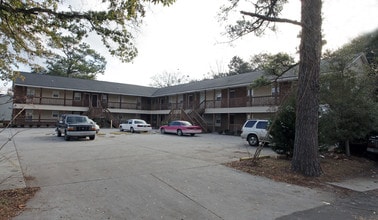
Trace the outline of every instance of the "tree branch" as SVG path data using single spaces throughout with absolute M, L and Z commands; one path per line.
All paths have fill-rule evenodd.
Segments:
M 298 62 L 296 63 L 295 63 L 289 66 L 283 71 L 279 74 L 277 76 L 274 81 L 276 81 L 287 72 L 289 71 L 298 65 L 299 65 L 299 62 Z
M 91 16 L 88 14 L 84 14 L 76 12 L 57 12 L 50 9 L 38 7 L 28 8 L 14 8 L 10 6 L 7 4 L 0 4 L 0 11 L 5 11 L 11 13 L 18 13 L 26 15 L 38 15 L 38 13 L 45 13 L 50 15 L 54 15 L 56 17 L 60 19 L 82 19 L 91 20 Z
M 282 18 L 278 18 L 266 16 L 255 13 L 248 12 L 244 11 L 240 11 L 240 12 L 242 15 L 246 15 L 251 17 L 255 17 L 259 19 L 261 19 L 267 21 L 273 22 L 288 23 L 301 26 L 304 25 L 301 22 L 293 20 Z

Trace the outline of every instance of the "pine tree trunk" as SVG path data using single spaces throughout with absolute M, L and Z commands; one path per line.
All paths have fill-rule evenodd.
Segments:
M 346 140 L 345 145 L 345 151 L 347 156 L 351 156 L 350 149 L 350 144 L 349 140 Z
M 318 98 L 319 94 L 319 80 L 321 49 L 321 21 L 321 9 L 322 5 L 321 0 L 302 0 L 301 18 L 302 24 L 299 70 L 297 98 L 296 121 L 296 126 L 293 158 L 291 168 L 294 172 L 300 173 L 306 176 L 320 176 L 322 172 L 320 165 L 318 154 L 318 114 L 319 102 Z

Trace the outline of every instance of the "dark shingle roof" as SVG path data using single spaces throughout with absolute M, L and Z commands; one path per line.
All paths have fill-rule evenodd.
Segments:
M 152 96 L 162 96 L 175 94 L 186 93 L 190 92 L 207 90 L 212 89 L 217 89 L 234 87 L 241 86 L 246 86 L 250 85 L 253 81 L 263 75 L 263 71 L 258 71 L 254 72 L 246 73 L 230 76 L 214 79 L 205 80 L 183 84 L 162 88 L 156 91 Z
M 149 97 L 158 89 L 156 88 L 148 87 L 129 84 L 124 84 L 111 82 L 92 80 L 81 79 L 38 74 L 30 73 L 21 73 L 24 78 L 24 80 L 17 78 L 13 85 L 17 85 L 42 88 L 60 89 L 87 92 L 96 92 L 112 94 L 131 95 Z
M 162 96 L 176 94 L 192 92 L 197 91 L 201 91 L 213 89 L 219 89 L 246 86 L 250 85 L 253 81 L 259 78 L 264 75 L 264 71 L 255 71 L 251 72 L 214 79 L 205 80 L 184 84 L 168 87 L 158 89 L 153 95 L 157 97 Z M 280 80 L 278 81 L 293 80 L 297 79 L 297 67 L 290 70 L 278 79 Z M 265 77 L 271 80 L 275 77 L 269 76 L 265 75 Z

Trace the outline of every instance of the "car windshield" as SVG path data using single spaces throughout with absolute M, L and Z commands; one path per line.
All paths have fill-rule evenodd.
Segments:
M 74 116 L 70 117 L 67 118 L 67 123 L 87 123 L 88 121 L 86 117 Z

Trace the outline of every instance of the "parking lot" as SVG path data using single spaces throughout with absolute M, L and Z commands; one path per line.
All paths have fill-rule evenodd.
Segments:
M 155 132 L 144 134 L 120 132 L 115 129 L 103 129 L 95 140 L 83 139 L 68 141 L 56 136 L 53 129 L 19 129 L 19 133 L 7 144 L 7 148 L 15 148 L 22 172 L 25 177 L 27 186 L 38 186 L 42 188 L 29 203 L 25 211 L 14 219 L 273 219 L 298 211 L 319 207 L 326 201 L 330 201 L 332 197 L 326 193 L 297 186 L 276 182 L 260 177 L 254 176 L 226 167 L 223 163 L 249 156 L 254 153 L 254 148 L 248 146 L 247 142 L 238 137 L 215 134 L 200 134 L 193 137 L 189 136 L 165 135 Z M 271 155 L 275 153 L 268 148 L 263 150 L 262 155 Z

